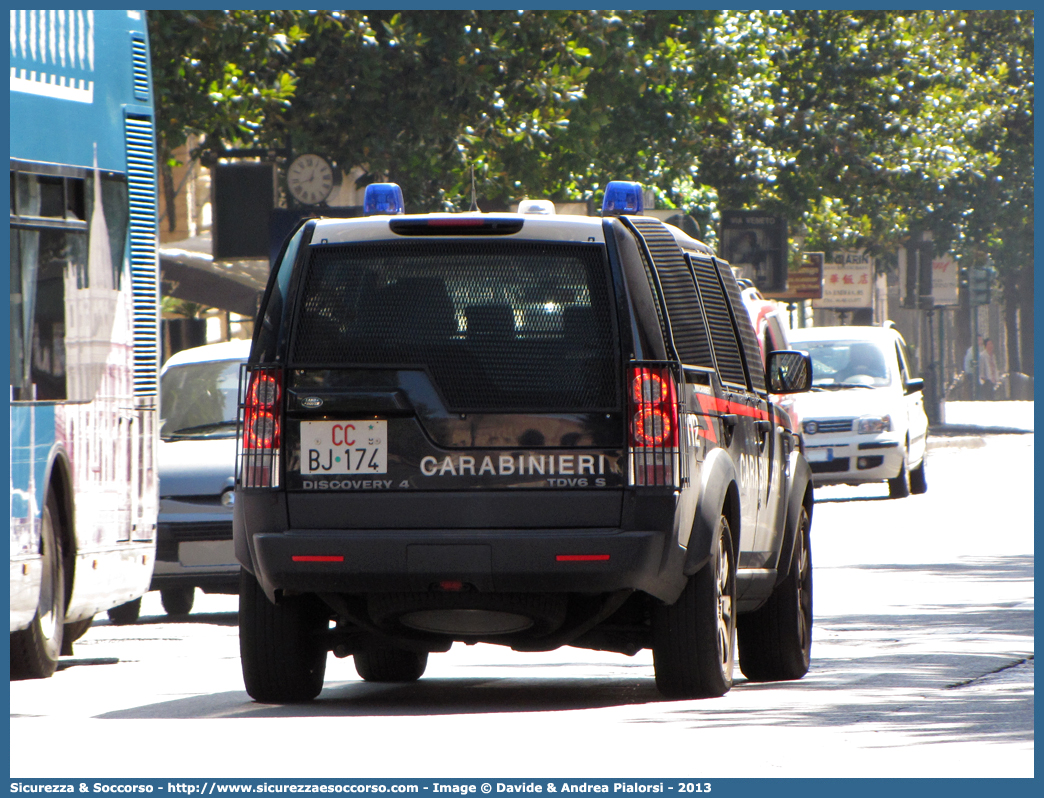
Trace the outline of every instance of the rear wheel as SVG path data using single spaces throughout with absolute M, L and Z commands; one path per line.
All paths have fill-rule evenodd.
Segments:
M 909 496 L 910 492 L 910 478 L 905 458 L 898 476 L 888 480 L 889 492 L 889 498 L 903 498 Z
M 11 633 L 10 640 L 11 679 L 49 678 L 55 672 L 61 651 L 64 630 L 65 588 L 59 511 L 57 501 L 49 490 L 41 516 L 41 539 L 42 581 L 37 611 L 29 628 Z
M 673 605 L 658 607 L 653 617 L 653 651 L 656 686 L 668 698 L 700 698 L 721 696 L 732 687 L 735 648 L 736 600 L 735 557 L 728 520 L 722 515 L 719 520 L 714 552 L 711 561 L 692 576 L 678 600 Z
M 921 462 L 917 468 L 913 469 L 910 473 L 910 491 L 914 494 L 924 494 L 927 490 L 927 486 L 925 470 L 926 460 L 927 458 L 926 453 L 922 457 Z
M 802 506 L 792 559 L 787 576 L 776 588 L 766 603 L 756 611 L 739 617 L 737 632 L 741 671 L 750 681 L 776 681 L 798 679 L 806 674 L 810 665 L 811 637 L 813 620 L 812 601 L 812 566 L 809 513 Z
M 140 615 L 141 597 L 109 609 L 107 612 L 108 619 L 115 625 L 127 625 L 135 623 Z
M 73 643 L 87 633 L 93 622 L 93 615 L 91 617 L 70 623 L 64 625 L 63 637 L 61 654 L 64 656 L 73 656 Z
M 159 590 L 162 605 L 167 614 L 171 616 L 185 616 L 190 613 L 194 603 L 195 587 L 184 587 L 180 588 L 167 588 Z
M 329 614 L 318 600 L 310 596 L 288 597 L 278 604 L 272 604 L 264 593 L 254 576 L 244 569 L 241 573 L 239 619 L 241 664 L 246 690 L 251 697 L 262 703 L 290 703 L 311 701 L 321 692 L 325 673 L 327 652 L 318 637 L 328 622 Z
M 428 656 L 426 652 L 417 652 L 387 648 L 377 648 L 354 654 L 355 667 L 360 677 L 367 681 L 399 683 L 417 681 L 425 672 Z

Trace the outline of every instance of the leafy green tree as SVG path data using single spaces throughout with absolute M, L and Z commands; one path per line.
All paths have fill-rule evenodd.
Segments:
M 163 164 L 188 131 L 205 132 L 210 151 L 226 142 L 257 146 L 279 146 L 289 138 L 296 153 L 311 150 L 403 185 L 408 206 L 418 210 L 467 209 L 474 183 L 481 206 L 498 209 L 525 196 L 598 199 L 608 179 L 636 179 L 655 190 L 660 202 L 695 213 L 711 233 L 719 206 L 763 209 L 784 215 L 806 248 L 830 250 L 857 245 L 888 257 L 915 231 L 930 231 L 937 247 L 979 262 L 990 257 L 1000 269 L 1007 298 L 1032 297 L 1033 123 L 1033 14 L 1025 11 L 500 11 L 390 11 L 150 12 Z M 1032 303 L 1022 304 L 1022 330 L 1032 330 Z M 1022 368 L 1032 360 L 1031 337 L 1023 336 Z
M 485 171 L 486 150 L 501 144 L 508 131 L 518 130 L 540 137 L 543 128 L 558 123 L 560 105 L 568 101 L 575 84 L 570 66 L 558 63 L 555 37 L 539 33 L 533 25 L 522 26 L 523 36 L 510 23 L 515 12 L 317 12 L 303 23 L 308 37 L 297 50 L 300 80 L 298 97 L 288 117 L 296 149 L 312 149 L 333 157 L 344 167 L 363 165 L 371 175 L 383 175 L 402 183 L 408 203 L 420 207 L 456 207 L 470 191 L 470 170 Z M 545 40 L 543 51 L 526 37 Z M 547 17 L 538 16 L 535 23 L 546 23 Z
M 735 70 L 731 85 L 733 133 L 726 159 L 718 164 L 716 180 L 729 204 L 762 206 L 786 214 L 794 226 L 803 228 L 809 246 L 828 249 L 867 240 L 877 248 L 892 249 L 915 227 L 930 227 L 945 244 L 954 234 L 945 221 L 946 189 L 970 175 L 982 174 L 996 164 L 995 156 L 975 146 L 975 140 L 991 119 L 989 79 L 972 71 L 947 16 L 933 13 L 914 13 L 908 17 L 889 12 L 798 11 L 785 13 L 725 14 L 719 28 L 719 45 L 730 53 Z
M 188 134 L 207 135 L 206 149 L 211 152 L 223 143 L 274 146 L 283 136 L 281 118 L 296 90 L 290 53 L 301 36 L 294 12 L 270 11 L 148 11 L 148 17 L 156 109 L 158 158 L 171 231 L 176 227 L 173 177 L 170 170 L 176 163 L 172 153 L 186 142 Z
M 977 12 L 964 12 L 963 48 L 977 71 L 992 76 L 994 83 L 992 123 L 984 128 L 975 145 L 995 156 L 997 165 L 988 172 L 963 180 L 955 190 L 956 204 L 960 208 L 959 245 L 977 265 L 989 258 L 997 268 L 1005 305 L 1008 340 L 1008 371 L 1033 374 L 1034 264 L 1034 164 L 1033 150 L 1034 54 L 1033 13 L 1025 11 Z

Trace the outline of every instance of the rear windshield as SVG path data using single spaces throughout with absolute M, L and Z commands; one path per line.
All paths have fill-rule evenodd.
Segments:
M 373 366 L 426 369 L 451 411 L 593 411 L 615 409 L 620 401 L 616 384 L 617 360 L 612 321 L 608 271 L 603 246 L 530 242 L 497 242 L 423 241 L 314 247 L 312 251 L 292 341 L 292 365 L 336 367 Z
M 161 377 L 160 436 L 165 440 L 193 437 L 205 437 L 209 438 L 234 437 L 236 431 L 240 360 L 192 363 L 168 368 Z

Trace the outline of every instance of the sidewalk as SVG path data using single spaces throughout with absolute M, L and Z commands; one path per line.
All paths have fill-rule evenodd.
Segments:
M 1034 429 L 1034 401 L 955 401 L 944 403 L 942 423 L 930 425 L 930 433 L 934 435 L 960 435 L 1020 433 L 1032 433 Z

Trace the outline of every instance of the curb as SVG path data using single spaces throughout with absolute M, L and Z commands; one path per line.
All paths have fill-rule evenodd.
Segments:
M 946 437 L 937 437 L 929 436 L 926 443 L 927 449 L 932 450 L 943 448 L 956 448 L 973 449 L 982 448 L 987 445 L 984 437 L 975 435 L 962 436 L 955 435 Z
M 1033 434 L 1033 430 L 1012 427 L 950 424 L 929 425 L 929 434 L 943 437 L 950 436 L 986 435 L 997 434 Z

